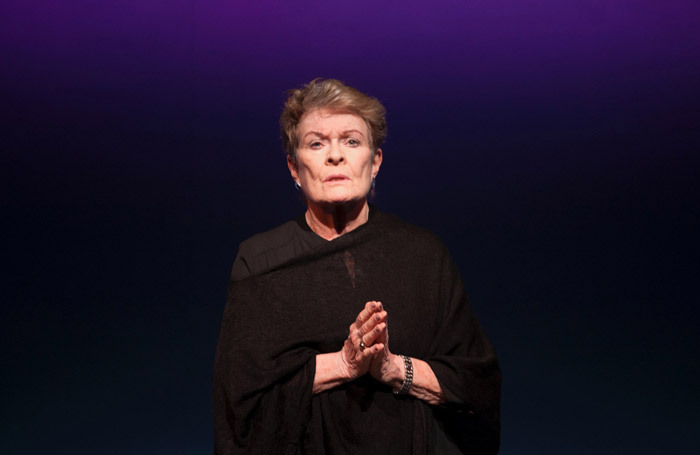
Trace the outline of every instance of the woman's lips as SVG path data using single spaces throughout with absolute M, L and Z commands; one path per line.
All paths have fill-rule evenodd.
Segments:
M 324 183 L 340 182 L 342 181 L 349 180 L 348 176 L 343 175 L 339 174 L 337 175 L 332 175 L 327 177 L 324 181 Z

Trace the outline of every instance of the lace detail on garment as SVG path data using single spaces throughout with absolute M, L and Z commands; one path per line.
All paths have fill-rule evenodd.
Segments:
M 347 249 L 344 253 L 345 264 L 350 278 L 353 289 L 355 289 L 355 262 L 353 256 Z

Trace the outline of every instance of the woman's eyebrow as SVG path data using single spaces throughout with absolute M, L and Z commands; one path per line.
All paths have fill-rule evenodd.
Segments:
M 359 135 L 364 137 L 364 135 L 361 131 L 354 129 L 349 130 L 343 131 L 342 135 L 345 136 L 347 136 L 351 134 L 351 133 L 355 133 Z
M 305 133 L 303 137 L 305 138 L 309 135 L 314 135 L 323 138 L 327 137 L 325 136 L 320 132 L 314 131 L 310 131 L 306 133 Z
M 351 130 L 346 130 L 341 133 L 341 137 L 346 137 L 354 133 L 360 136 L 364 137 L 364 134 L 359 130 L 353 129 L 349 129 Z M 305 133 L 303 137 L 305 139 L 310 135 L 316 136 L 324 139 L 328 137 L 328 136 L 323 134 L 323 133 L 316 131 L 310 131 L 306 133 Z

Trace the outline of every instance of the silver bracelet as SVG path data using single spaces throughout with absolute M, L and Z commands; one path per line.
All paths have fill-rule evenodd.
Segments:
M 407 394 L 410 389 L 412 385 L 413 377 L 413 369 L 412 360 L 409 356 L 401 355 L 404 361 L 405 370 L 405 374 L 401 388 L 397 390 L 393 390 L 394 395 L 403 395 Z

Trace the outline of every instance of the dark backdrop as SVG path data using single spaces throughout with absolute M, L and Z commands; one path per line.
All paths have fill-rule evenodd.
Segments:
M 499 353 L 504 374 L 502 454 L 694 453 L 700 421 L 698 310 L 698 179 L 700 140 L 700 38 L 697 2 L 689 0 L 389 1 L 263 1 L 128 0 L 78 1 L 27 0 L 3 4 L 0 18 L 3 277 L 0 453 L 190 454 L 211 453 L 210 394 L 211 369 L 228 277 L 238 241 L 296 216 L 303 210 L 285 165 L 276 124 L 286 90 L 319 76 L 335 77 L 378 97 L 387 106 L 389 131 L 375 202 L 381 209 L 437 232 L 446 242 L 461 269 L 476 312 Z

